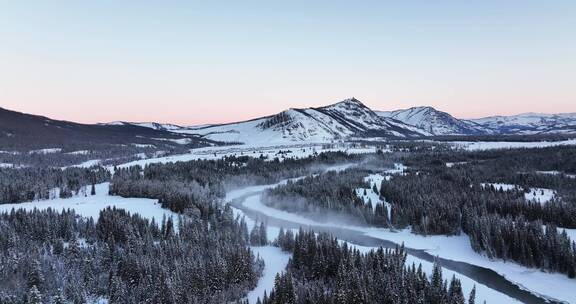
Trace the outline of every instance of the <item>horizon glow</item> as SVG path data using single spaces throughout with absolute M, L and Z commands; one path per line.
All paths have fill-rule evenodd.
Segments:
M 225 1 L 214 3 L 187 1 L 154 2 L 150 1 L 0 1 L 0 107 L 60 119 L 89 123 L 117 121 L 150 121 L 188 125 L 239 121 L 277 113 L 286 109 L 323 106 L 354 96 L 374 110 L 393 110 L 426 105 L 462 118 L 517 114 L 527 112 L 555 113 L 576 112 L 576 38 L 576 2 L 572 1 L 419 1 L 294 1 L 283 3 L 260 1 Z

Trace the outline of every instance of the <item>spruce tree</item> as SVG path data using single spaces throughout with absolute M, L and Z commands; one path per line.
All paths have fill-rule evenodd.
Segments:
M 36 286 L 32 286 L 29 291 L 26 298 L 27 302 L 27 304 L 42 304 L 42 296 L 40 292 Z
M 475 304 L 476 292 L 476 287 L 474 284 L 473 288 L 470 293 L 468 301 L 468 304 Z

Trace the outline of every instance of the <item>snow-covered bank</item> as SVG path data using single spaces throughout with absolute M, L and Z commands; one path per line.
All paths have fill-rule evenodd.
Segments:
M 259 195 L 254 195 L 247 198 L 244 202 L 244 206 L 263 213 L 275 218 L 283 219 L 289 221 L 301 224 L 305 226 L 312 225 L 317 226 L 334 227 L 360 229 L 360 227 L 351 227 L 328 223 L 319 223 L 301 216 L 274 209 L 261 204 Z M 477 299 L 485 300 L 489 303 L 520 303 L 506 295 L 489 288 L 467 277 L 446 269 L 444 269 L 443 272 L 446 278 L 450 278 L 454 273 L 461 279 L 464 290 L 467 297 L 474 284 L 477 288 Z M 432 274 L 432 264 L 417 258 L 409 256 L 407 260 L 407 265 L 409 265 L 413 262 L 417 264 L 422 263 L 424 269 L 428 274 Z M 368 251 L 375 248 L 371 247 L 364 247 L 348 242 L 348 243 Z
M 254 304 L 256 303 L 258 298 L 262 299 L 264 293 L 270 294 L 270 292 L 274 287 L 275 278 L 277 274 L 285 271 L 287 265 L 291 255 L 281 250 L 280 248 L 272 246 L 266 246 L 262 247 L 251 247 L 255 255 L 263 259 L 265 263 L 265 266 L 262 277 L 259 279 L 257 287 L 249 292 L 247 296 L 249 303 Z
M 565 274 L 543 272 L 538 269 L 525 267 L 513 262 L 508 262 L 498 259 L 492 260 L 483 255 L 477 253 L 471 248 L 468 236 L 464 234 L 457 236 L 424 236 L 413 234 L 407 229 L 396 231 L 392 231 L 388 229 L 374 228 L 356 228 L 363 232 L 367 235 L 373 237 L 392 241 L 398 243 L 404 243 L 407 247 L 424 250 L 433 255 L 439 256 L 446 259 L 464 262 L 493 270 L 515 284 L 538 295 L 541 295 L 565 301 L 572 303 L 576 303 L 576 294 L 570 290 L 576 286 L 576 280 L 568 278 Z
M 462 282 L 462 289 L 465 297 L 468 299 L 471 291 L 476 286 L 476 303 L 491 303 L 495 304 L 504 303 L 522 303 L 517 300 L 477 282 L 465 276 L 453 271 L 443 268 L 442 273 L 444 280 L 450 280 L 454 276 Z M 406 265 L 408 266 L 421 264 L 423 270 L 430 276 L 433 272 L 433 263 L 408 255 L 406 261 Z M 368 252 L 375 249 L 374 247 L 361 246 L 348 243 L 353 247 L 364 253 Z
M 493 270 L 515 284 L 536 294 L 564 301 L 576 303 L 576 293 L 571 292 L 576 283 L 575 279 L 569 279 L 566 275 L 555 273 L 548 273 L 532 268 L 528 268 L 512 262 L 505 262 L 501 260 L 491 260 L 484 256 L 473 251 L 467 235 L 453 236 L 424 236 L 412 234 L 409 229 L 394 231 L 388 229 L 351 226 L 328 222 L 323 223 L 295 214 L 268 207 L 261 202 L 260 195 L 256 194 L 246 198 L 243 203 L 244 207 L 265 214 L 270 217 L 286 220 L 306 226 L 317 226 L 343 228 L 363 233 L 369 236 L 398 243 L 404 243 L 408 248 L 421 249 L 445 259 L 464 262 Z M 508 303 L 503 299 L 495 303 Z
M 261 258 L 264 262 L 264 269 L 262 275 L 258 281 L 257 286 L 247 294 L 247 298 L 250 304 L 255 304 L 259 298 L 262 299 L 265 291 L 268 295 L 273 288 L 276 274 L 280 273 L 285 271 L 288 262 L 291 256 L 291 254 L 282 251 L 280 248 L 272 246 L 265 246 L 263 247 L 251 247 L 255 255 Z M 256 222 L 248 217 L 239 209 L 232 207 L 233 213 L 235 217 L 244 218 L 245 221 L 249 230 L 253 229 L 256 224 Z M 275 241 L 281 228 L 269 226 L 267 228 L 267 238 L 269 242 Z M 236 194 L 232 194 L 231 197 L 237 195 L 241 196 L 245 195 L 241 191 L 237 191 Z
M 124 209 L 132 213 L 137 213 L 143 217 L 150 219 L 154 218 L 157 223 L 161 223 L 163 216 L 169 217 L 172 216 L 174 221 L 178 220 L 177 214 L 161 207 L 157 200 L 153 199 L 135 198 L 126 198 L 108 195 L 109 183 L 103 183 L 95 185 L 96 191 L 96 195 L 92 196 L 76 195 L 70 198 L 63 199 L 59 198 L 14 204 L 0 204 L 0 212 L 9 211 L 13 208 L 30 210 L 35 209 L 46 209 L 51 208 L 56 210 L 69 209 L 73 209 L 79 216 L 90 217 L 97 221 L 100 211 L 108 207 L 114 207 Z

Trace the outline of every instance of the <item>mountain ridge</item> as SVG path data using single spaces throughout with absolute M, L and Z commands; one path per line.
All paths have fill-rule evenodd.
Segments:
M 3 150 L 28 150 L 44 148 L 63 147 L 105 149 L 109 147 L 126 144 L 161 145 L 168 147 L 177 145 L 176 141 L 189 142 L 191 147 L 209 145 L 195 135 L 186 135 L 129 124 L 121 125 L 85 124 L 62 120 L 56 120 L 43 116 L 24 113 L 0 108 L 0 145 Z
M 184 128 L 176 131 L 181 133 L 196 134 L 215 141 L 253 143 L 283 143 L 307 141 L 320 143 L 327 142 L 343 141 L 353 136 L 361 136 L 368 133 L 390 138 L 407 138 L 427 136 L 428 133 L 395 120 L 381 117 L 354 97 L 336 103 L 321 107 L 299 108 L 291 108 L 274 115 L 266 116 L 236 123 L 231 123 L 216 125 Z
M 377 111 L 373 110 L 357 99 L 353 97 L 325 106 L 302 108 L 290 108 L 275 114 L 232 123 L 191 126 L 182 126 L 168 123 L 120 121 L 96 124 L 85 124 L 51 119 L 43 116 L 22 113 L 0 108 L 0 141 L 12 146 L 15 139 L 13 130 L 27 130 L 19 135 L 31 139 L 40 134 L 41 139 L 29 145 L 34 147 L 51 144 L 47 139 L 56 139 L 58 144 L 70 139 L 79 141 L 120 143 L 127 140 L 134 142 L 155 140 L 162 137 L 164 141 L 199 142 L 211 143 L 215 142 L 255 144 L 316 143 L 327 143 L 340 142 L 353 139 L 378 138 L 385 139 L 413 139 L 437 136 L 514 135 L 546 135 L 551 134 L 576 135 L 576 113 L 543 114 L 531 112 L 508 116 L 498 115 L 474 119 L 461 119 L 431 106 L 423 106 L 391 111 Z M 87 139 L 81 138 L 83 133 Z M 102 134 L 106 134 L 107 138 L 103 138 Z

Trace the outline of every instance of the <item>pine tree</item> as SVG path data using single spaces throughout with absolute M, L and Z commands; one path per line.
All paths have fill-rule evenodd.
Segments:
M 29 288 L 35 287 L 37 289 L 43 285 L 44 279 L 40 264 L 38 260 L 34 260 L 31 265 L 30 271 L 28 272 L 27 283 Z
M 474 284 L 473 288 L 470 293 L 468 301 L 468 304 L 475 304 L 476 292 L 476 288 Z
M 58 289 L 57 293 L 52 299 L 52 303 L 55 304 L 65 304 L 67 303 L 65 298 L 63 294 L 61 289 Z
M 258 223 L 255 223 L 255 224 L 250 233 L 250 245 L 253 246 L 260 246 L 260 239 L 261 241 L 260 235 L 260 231 Z
M 455 274 L 452 278 L 449 289 L 450 303 L 453 304 L 465 304 L 465 300 L 462 289 L 460 280 L 456 279 Z
M 260 241 L 260 245 L 262 246 L 266 246 L 268 243 L 267 234 L 267 230 L 266 226 L 264 222 L 263 221 L 260 225 L 259 231 Z
M 40 292 L 36 286 L 32 286 L 29 291 L 27 295 L 27 304 L 42 304 L 42 296 Z
M 91 188 L 91 192 L 90 192 L 92 196 L 96 194 L 95 184 L 93 183 L 92 182 Z

